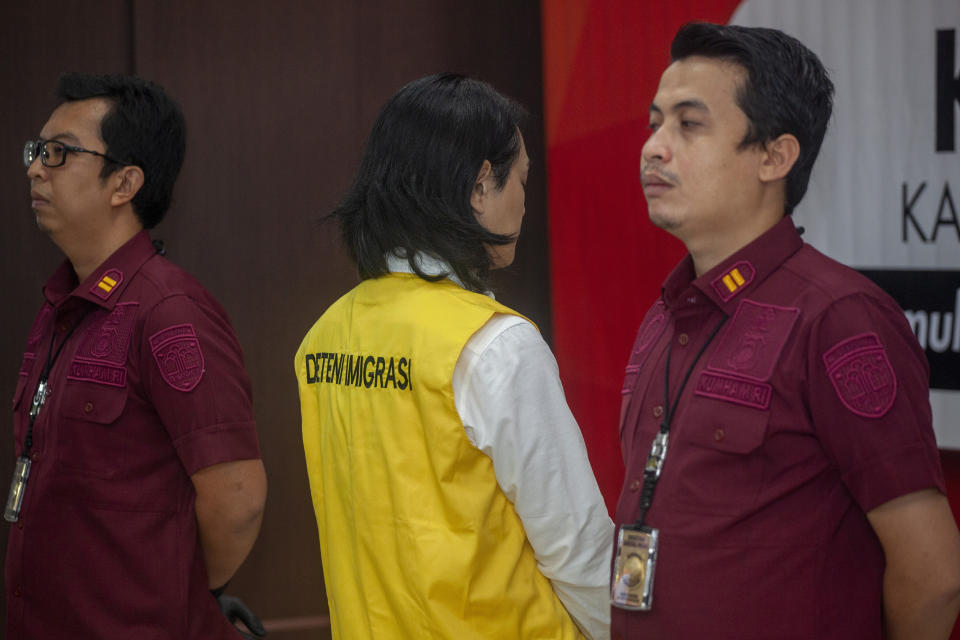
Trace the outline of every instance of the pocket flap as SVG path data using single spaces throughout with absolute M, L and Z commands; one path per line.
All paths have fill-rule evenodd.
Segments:
M 695 445 L 733 454 L 744 454 L 752 452 L 760 446 L 765 439 L 770 411 L 714 400 L 698 398 L 690 404 L 691 415 L 684 417 L 684 439 Z
M 63 388 L 64 397 L 60 404 L 60 411 L 63 416 L 76 420 L 87 421 L 105 425 L 113 423 L 123 412 L 127 399 L 127 390 L 123 388 L 111 387 L 90 383 L 67 381 Z

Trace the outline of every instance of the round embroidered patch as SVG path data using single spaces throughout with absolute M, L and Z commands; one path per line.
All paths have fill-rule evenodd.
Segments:
M 163 379 L 172 387 L 180 391 L 192 391 L 200 381 L 204 371 L 204 359 L 196 333 L 192 324 L 183 324 L 169 327 L 154 334 L 149 339 L 152 352 Z
M 823 359 L 830 379 L 842 403 L 852 412 L 863 417 L 878 418 L 886 414 L 892 406 L 896 395 L 897 383 L 895 375 L 884 348 L 877 335 L 872 333 L 858 335 L 838 343 L 824 354 Z

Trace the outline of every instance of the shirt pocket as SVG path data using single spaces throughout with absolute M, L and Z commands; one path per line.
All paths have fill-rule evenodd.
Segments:
M 676 454 L 679 464 L 677 501 L 686 509 L 702 513 L 742 516 L 749 514 L 754 508 L 764 480 L 764 460 L 762 450 L 768 431 L 769 411 L 711 399 L 697 398 L 689 404 L 689 412 L 681 418 L 681 428 L 677 429 Z
M 112 478 L 123 456 L 122 439 L 115 429 L 118 420 L 125 408 L 128 394 L 126 388 L 111 387 L 92 383 L 67 380 L 61 388 L 63 396 L 59 403 L 61 420 L 58 429 L 57 456 L 59 465 L 64 472 L 102 478 Z
M 177 481 L 177 477 L 170 478 L 167 447 L 157 451 L 135 412 L 137 405 L 128 387 L 116 387 L 83 381 L 67 380 L 62 389 L 56 449 L 56 468 L 53 472 L 53 492 L 58 498 L 96 509 L 118 511 L 175 512 L 183 488 Z

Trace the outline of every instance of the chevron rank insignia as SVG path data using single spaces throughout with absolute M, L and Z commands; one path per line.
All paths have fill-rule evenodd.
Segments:
M 97 297 L 103 300 L 109 299 L 115 289 L 123 280 L 123 273 L 117 269 L 110 269 L 104 273 L 96 284 L 91 288 L 90 292 Z
M 741 261 L 734 265 L 711 283 L 718 296 L 725 302 L 731 299 L 752 282 L 756 273 L 755 269 L 749 262 Z

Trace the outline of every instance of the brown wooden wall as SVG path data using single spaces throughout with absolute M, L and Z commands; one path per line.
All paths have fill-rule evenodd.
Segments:
M 538 0 L 495 0 L 480 5 L 449 0 L 309 1 L 66 0 L 55 3 L 4 3 L 0 16 L 0 203 L 4 220 L 0 251 L 7 294 L 0 337 L 0 397 L 12 397 L 26 332 L 41 301 L 40 287 L 62 258 L 56 249 L 35 227 L 20 155 L 23 142 L 39 131 L 55 104 L 52 91 L 60 71 L 133 72 L 160 83 L 183 104 L 189 130 L 187 157 L 169 216 L 152 235 L 165 240 L 170 258 L 198 276 L 231 313 L 253 382 L 262 449 L 270 483 L 267 513 L 257 546 L 231 585 L 271 626 L 276 640 L 327 636 L 321 629 L 326 611 L 319 550 L 302 455 L 293 353 L 313 319 L 357 281 L 332 228 L 315 223 L 317 216 L 331 209 L 349 185 L 366 134 L 381 104 L 403 83 L 429 73 L 453 69 L 483 78 L 526 105 L 533 116 L 524 131 L 533 164 L 527 195 L 527 212 L 516 265 L 495 278 L 499 299 L 532 318 L 549 338 L 544 151 L 541 98 L 540 14 Z M 0 482 L 11 476 L 12 438 L 0 436 Z

